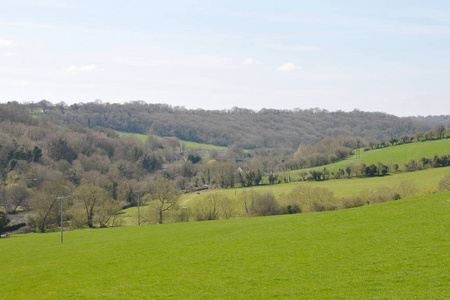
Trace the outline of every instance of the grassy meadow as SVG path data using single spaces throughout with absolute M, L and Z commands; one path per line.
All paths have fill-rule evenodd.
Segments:
M 179 139 L 180 143 L 189 149 L 195 149 L 216 150 L 225 150 L 228 148 L 226 147 L 213 145 L 211 144 L 206 144 L 188 141 L 181 140 Z M 145 143 L 148 137 L 148 135 L 136 133 L 128 133 L 116 131 L 119 135 L 120 136 L 133 136 L 138 139 Z
M 405 144 L 401 145 L 366 151 L 361 150 L 361 151 L 337 162 L 324 166 L 291 171 L 281 173 L 286 176 L 289 176 L 293 179 L 300 178 L 299 172 L 307 172 L 314 169 L 322 169 L 325 167 L 331 172 L 337 172 L 340 168 L 344 169 L 348 166 L 354 164 L 363 163 L 367 165 L 376 164 L 380 162 L 386 165 L 392 162 L 398 164 L 401 171 L 403 168 L 403 164 L 408 162 L 413 159 L 418 160 L 423 157 L 431 158 L 435 155 L 441 155 L 450 153 L 450 139 L 442 139 L 444 140 L 429 141 L 425 142 Z
M 65 233 L 64 245 L 59 243 L 59 233 L 16 235 L 0 241 L 0 252 L 4 258 L 0 274 L 2 285 L 0 299 L 114 299 L 118 298 L 179 299 L 449 299 L 450 295 L 450 259 L 449 255 L 450 227 L 450 192 L 431 195 L 345 210 L 303 214 L 197 222 L 72 231 Z
M 425 189 L 433 188 L 437 188 L 439 182 L 445 175 L 450 174 L 450 166 L 443 168 L 439 168 L 429 169 L 412 172 L 407 172 L 381 177 L 351 178 L 351 179 L 337 179 L 322 181 L 316 181 L 294 182 L 271 185 L 264 185 L 245 188 L 229 189 L 220 189 L 203 191 L 199 194 L 192 193 L 182 195 L 181 202 L 188 200 L 188 202 L 194 199 L 201 199 L 207 197 L 209 194 L 217 192 L 229 197 L 237 196 L 247 190 L 253 190 L 261 192 L 270 192 L 277 196 L 281 194 L 290 192 L 291 190 L 300 185 L 310 185 L 316 187 L 321 187 L 329 189 L 338 197 L 343 197 L 356 195 L 362 191 L 367 190 L 374 190 L 383 186 L 392 187 L 398 186 L 403 182 L 413 182 L 419 192 Z
M 374 191 L 382 187 L 393 188 L 399 187 L 403 182 L 413 183 L 416 188 L 416 193 L 421 194 L 427 194 L 437 191 L 439 183 L 446 175 L 450 174 L 450 167 L 444 168 L 435 168 L 411 172 L 407 172 L 381 177 L 372 177 L 331 180 L 316 182 L 317 181 L 295 182 L 285 183 L 273 185 L 265 185 L 233 189 L 222 189 L 206 190 L 199 193 L 190 193 L 181 195 L 179 203 L 184 207 L 193 207 L 197 201 L 201 201 L 216 193 L 229 198 L 237 202 L 237 214 L 240 215 L 244 213 L 244 204 L 239 201 L 239 196 L 246 191 L 252 190 L 263 193 L 268 192 L 272 193 L 277 198 L 288 193 L 300 185 L 326 188 L 334 193 L 336 197 L 347 197 L 357 195 L 364 191 Z M 137 224 L 137 207 L 131 207 L 124 210 L 122 215 L 124 224 L 133 226 Z M 144 220 L 149 209 L 148 204 L 145 202 L 141 208 L 141 215 Z

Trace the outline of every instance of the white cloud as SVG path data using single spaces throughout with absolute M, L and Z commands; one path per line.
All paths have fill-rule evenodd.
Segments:
M 0 39 L 0 47 L 7 47 L 12 45 L 13 43 L 13 41 L 9 40 Z
M 7 83 L 7 87 L 8 86 L 12 88 L 26 88 L 30 86 L 31 84 L 31 82 L 27 80 L 17 80 L 15 81 L 11 81 Z
M 292 72 L 299 69 L 300 68 L 296 66 L 292 63 L 285 63 L 277 68 L 276 71 L 281 72 Z
M 94 64 L 90 64 L 90 65 L 81 66 L 77 66 L 73 65 L 69 67 L 64 68 L 64 71 L 71 72 L 71 73 L 84 72 L 90 72 L 94 71 L 98 69 L 98 66 Z
M 260 63 L 260 61 L 257 61 L 252 58 L 248 58 L 244 60 L 243 63 L 245 65 L 259 65 Z
M 9 57 L 16 56 L 16 53 L 8 52 L 2 52 L 1 54 L 0 52 L 0 56 Z

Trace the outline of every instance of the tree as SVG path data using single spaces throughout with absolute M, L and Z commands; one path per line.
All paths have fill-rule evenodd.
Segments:
M 397 142 L 398 144 L 398 139 L 394 138 L 391 138 L 389 141 L 389 142 L 392 146 L 396 144 Z
M 6 226 L 9 222 L 10 221 L 7 217 L 6 213 L 5 213 L 2 211 L 0 211 L 0 234 L 1 234 Z
M 377 167 L 373 164 L 370 165 L 365 167 L 364 172 L 365 172 L 365 176 L 374 177 L 377 172 Z
M 180 194 L 173 184 L 171 180 L 161 177 L 159 177 L 156 181 L 154 185 L 151 190 L 151 194 L 152 200 L 156 202 L 158 214 L 159 214 L 159 219 L 158 223 L 161 224 L 163 223 L 163 212 L 170 210 L 174 208 L 178 202 Z
M 98 210 L 95 215 L 95 219 L 98 223 L 101 228 L 105 228 L 108 225 L 113 226 L 117 226 L 121 225 L 123 220 L 118 213 L 122 208 L 124 206 L 119 202 L 113 199 L 108 197 L 105 202 L 103 202 L 101 207 Z
M 30 205 L 32 212 L 28 218 L 29 223 L 39 232 L 45 232 L 49 225 L 57 223 L 59 212 L 59 202 L 58 198 L 68 196 L 70 191 L 70 187 L 62 179 L 51 181 L 45 181 L 42 186 L 34 195 L 30 200 Z
M 8 213 L 12 214 L 16 214 L 19 207 L 20 206 L 24 206 L 25 203 L 29 196 L 29 192 L 25 185 L 23 184 L 11 184 L 6 187 L 6 206 Z
M 280 207 L 273 194 L 269 192 L 267 193 L 261 193 L 250 191 L 250 192 L 243 194 L 242 197 L 246 211 L 248 216 L 264 216 L 275 215 L 280 213 Z
M 236 165 L 233 161 L 229 161 L 221 163 L 216 161 L 209 161 L 208 164 L 209 173 L 212 181 L 218 184 L 219 187 L 232 187 L 234 180 L 234 173 L 236 169 Z
M 63 159 L 68 161 L 70 163 L 77 158 L 78 155 L 76 151 L 68 144 L 67 139 L 63 137 L 59 137 L 49 141 L 49 156 L 56 161 Z
M 93 228 L 94 217 L 98 210 L 102 210 L 104 205 L 108 202 L 108 194 L 106 190 L 98 186 L 92 185 L 83 185 L 78 187 L 74 194 L 75 203 L 78 203 L 83 209 L 86 215 L 87 225 L 91 228 Z
M 444 138 L 446 131 L 446 129 L 444 125 L 442 124 L 437 124 L 439 125 L 435 125 L 432 130 L 433 135 L 438 139 L 440 139 Z
M 417 131 L 414 136 L 414 137 L 418 143 L 423 137 L 424 135 L 424 132 L 422 131 Z

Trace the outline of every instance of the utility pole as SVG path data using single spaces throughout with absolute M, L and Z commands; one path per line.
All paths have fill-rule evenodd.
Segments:
M 236 196 L 236 180 L 237 170 L 234 174 L 234 182 L 235 194 Z
M 133 193 L 137 193 L 138 195 L 138 212 L 137 223 L 139 227 L 140 225 L 140 196 L 141 190 L 134 190 Z
M 63 203 L 64 199 L 69 198 L 67 197 L 57 197 L 56 199 L 61 201 L 61 209 L 60 213 L 61 217 L 61 235 L 60 242 L 63 243 Z

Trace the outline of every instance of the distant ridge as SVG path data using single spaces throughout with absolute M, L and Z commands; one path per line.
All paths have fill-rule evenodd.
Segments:
M 222 146 L 237 144 L 247 149 L 262 148 L 277 148 L 282 147 L 294 149 L 301 143 L 306 144 L 314 143 L 326 136 L 336 137 L 341 135 L 361 137 L 371 141 L 381 141 L 396 137 L 413 134 L 419 130 L 428 130 L 432 127 L 414 118 L 402 118 L 379 112 L 364 112 L 357 110 L 349 112 L 339 111 L 331 112 L 317 108 L 311 109 L 282 110 L 278 109 L 264 109 L 257 111 L 235 107 L 229 110 L 218 110 L 186 109 L 182 107 L 174 107 L 164 104 L 148 104 L 142 101 L 129 102 L 124 104 L 97 103 L 81 103 L 68 106 L 63 104 L 54 105 L 48 102 L 41 102 L 27 105 L 31 111 L 41 110 L 52 120 L 66 123 L 78 123 L 84 126 L 91 127 L 100 126 L 126 132 L 141 133 L 146 134 L 150 132 L 162 136 L 175 136 L 183 140 Z

